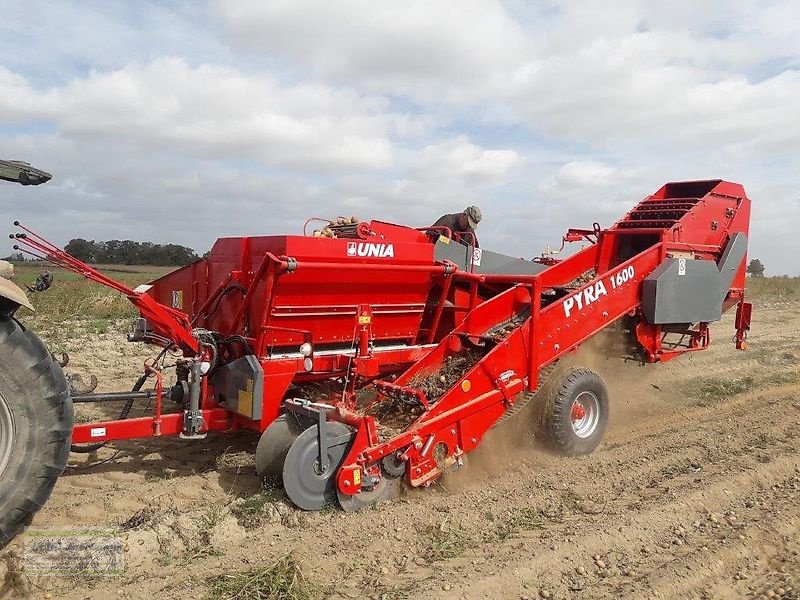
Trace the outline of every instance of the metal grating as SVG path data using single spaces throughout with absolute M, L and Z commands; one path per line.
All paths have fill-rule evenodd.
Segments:
M 624 229 L 647 229 L 658 228 L 667 229 L 672 227 L 699 203 L 700 198 L 680 198 L 658 199 L 650 197 L 641 202 L 632 210 L 617 224 L 617 228 Z

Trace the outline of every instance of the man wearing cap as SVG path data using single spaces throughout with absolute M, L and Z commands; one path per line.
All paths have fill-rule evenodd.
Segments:
M 459 234 L 463 243 L 468 244 L 474 244 L 475 248 L 479 246 L 475 230 L 482 218 L 482 214 L 479 207 L 473 205 L 468 207 L 461 213 L 446 214 L 439 218 L 431 227 L 448 227 L 454 235 Z

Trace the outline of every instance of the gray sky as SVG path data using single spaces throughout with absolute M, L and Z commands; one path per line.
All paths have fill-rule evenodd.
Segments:
M 349 215 L 422 225 L 476 202 L 484 212 L 479 234 L 482 246 L 530 258 L 558 241 L 565 228 L 612 224 L 639 200 L 669 180 L 723 178 L 743 183 L 753 201 L 750 256 L 761 258 L 770 274 L 800 274 L 800 192 L 797 185 L 800 162 L 800 4 L 794 1 L 706 1 L 522 2 L 409 0 L 403 3 L 224 0 L 216 2 L 0 1 L 0 158 L 27 160 L 55 175 L 51 183 L 35 188 L 6 185 L 0 191 L 0 216 L 8 224 L 18 218 L 62 245 L 74 237 L 180 242 L 204 253 L 218 236 L 301 232 L 305 217 Z

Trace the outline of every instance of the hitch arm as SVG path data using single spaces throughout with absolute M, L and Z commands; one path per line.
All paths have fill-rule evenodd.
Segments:
M 180 311 L 163 305 L 147 294 L 136 291 L 125 285 L 106 276 L 97 270 L 67 253 L 15 220 L 14 225 L 23 231 L 9 236 L 17 242 L 14 249 L 63 268 L 116 291 L 125 296 L 140 312 L 156 330 L 160 334 L 167 338 L 184 351 L 196 356 L 199 350 L 199 344 L 192 334 L 192 327 L 186 314 Z

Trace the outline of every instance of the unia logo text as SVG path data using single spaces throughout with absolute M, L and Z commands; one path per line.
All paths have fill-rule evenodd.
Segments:
M 390 258 L 394 258 L 394 249 L 393 244 L 389 244 L 360 242 L 348 242 L 347 249 L 347 256 Z

